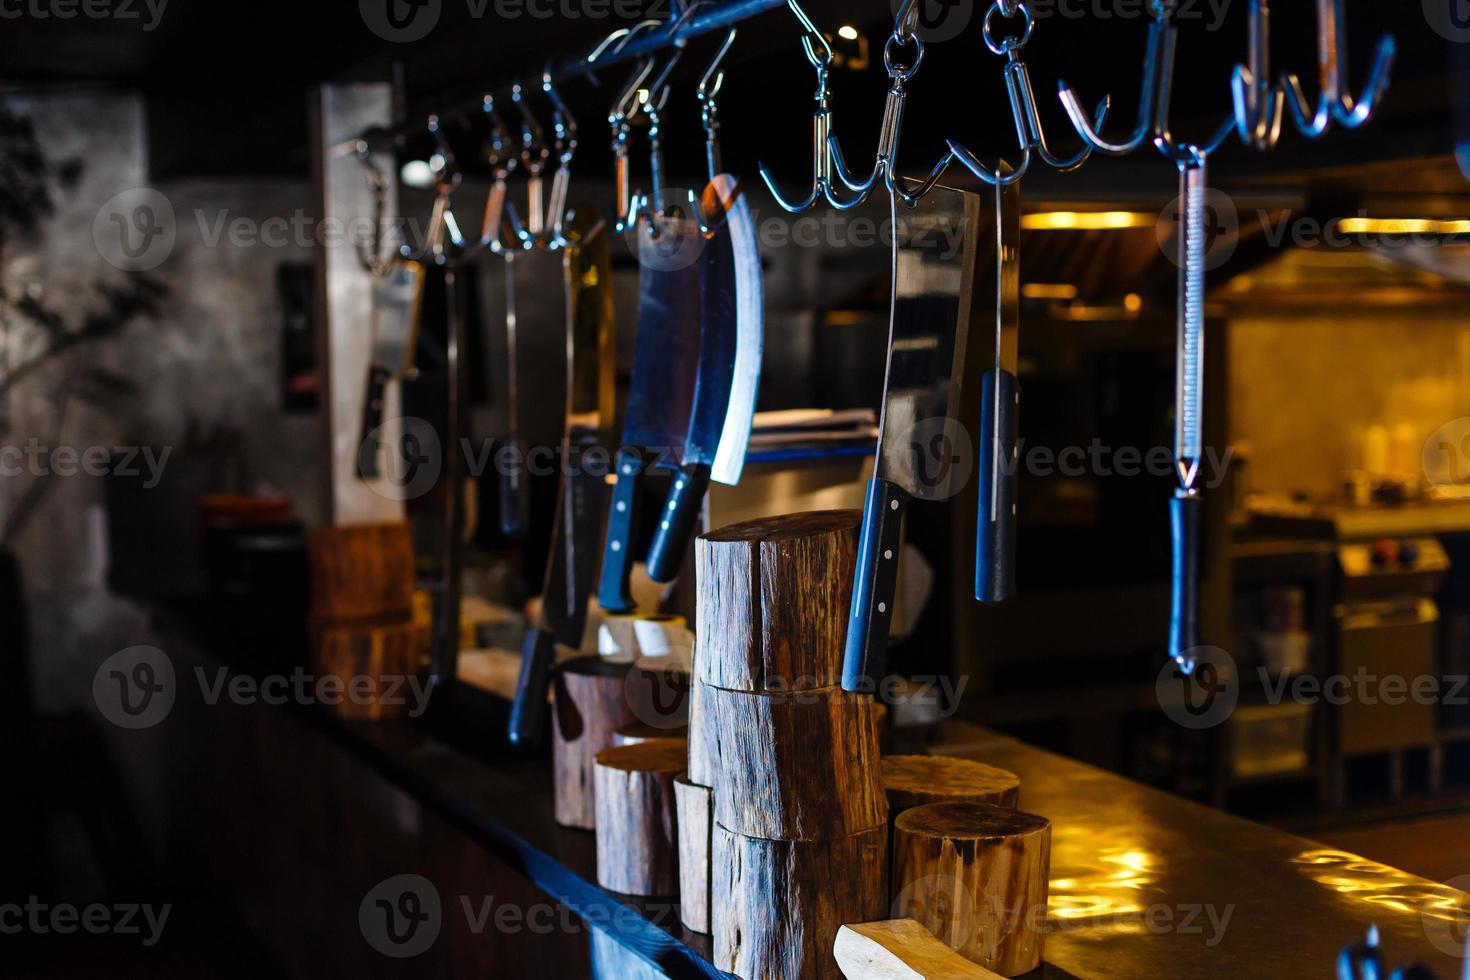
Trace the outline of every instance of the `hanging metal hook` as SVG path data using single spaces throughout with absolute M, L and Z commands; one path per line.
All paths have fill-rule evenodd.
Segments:
M 490 171 L 492 181 L 483 216 L 480 237 L 474 242 L 463 247 L 462 256 L 468 258 L 484 251 L 497 255 L 504 255 L 508 250 L 501 238 L 504 224 L 509 223 L 513 235 L 520 239 L 523 231 L 512 207 L 507 203 L 508 179 L 518 166 L 518 150 L 509 136 L 509 130 L 496 109 L 494 94 L 488 93 L 482 97 L 482 114 L 489 129 L 484 142 L 483 154 Z
M 454 246 L 462 246 L 463 242 L 451 208 L 451 196 L 460 184 L 462 177 L 437 115 L 430 115 L 426 126 L 436 142 L 438 163 L 432 172 L 436 195 L 424 243 L 418 250 L 406 244 L 400 246 L 400 255 L 412 261 L 442 265 L 446 260 L 445 233 Z
M 707 172 L 711 182 L 722 170 L 718 131 L 720 127 L 717 99 L 726 78 L 724 70 L 719 67 L 736 39 L 737 29 L 732 27 L 698 82 L 696 95 L 701 107 L 701 121 L 705 134 Z
M 544 130 L 526 103 L 523 86 L 517 81 L 512 87 L 511 99 L 517 108 L 520 119 L 520 164 L 527 176 L 527 221 L 524 228 L 513 204 L 506 204 L 506 211 L 514 233 L 524 250 L 546 245 L 545 222 L 546 209 L 543 197 L 543 174 L 552 153 L 544 138 Z
M 1094 150 L 1110 155 L 1124 155 L 1135 151 L 1150 141 L 1175 162 L 1188 155 L 1186 148 L 1180 146 L 1170 132 L 1168 120 L 1172 92 L 1178 29 L 1173 17 L 1178 0 L 1147 0 L 1152 19 L 1146 50 L 1138 120 L 1134 132 L 1124 141 L 1115 143 L 1104 140 L 1100 134 L 1102 125 L 1089 119 L 1075 91 L 1064 81 L 1059 81 L 1059 96 L 1075 129 Z M 1236 123 L 1233 116 L 1224 121 L 1207 142 L 1190 146 L 1188 150 L 1208 154 L 1218 148 L 1229 136 Z
M 386 198 L 390 183 L 387 174 L 373 162 L 370 145 L 367 140 L 358 140 L 353 148 L 355 154 L 365 169 L 368 187 L 374 201 L 373 229 L 367 241 L 358 241 L 357 246 L 360 265 L 376 279 L 383 278 L 395 263 L 383 249 L 384 225 L 386 218 Z
M 1259 150 L 1272 150 L 1279 140 L 1284 112 L 1285 92 L 1272 81 L 1270 66 L 1270 21 L 1269 0 L 1249 0 L 1249 50 L 1247 64 L 1236 66 L 1232 75 L 1231 84 L 1236 129 L 1242 142 Z
M 629 157 L 632 119 L 638 108 L 638 92 L 653 70 L 654 62 L 653 57 L 645 56 L 638 63 L 625 84 L 619 91 L 607 116 L 612 135 L 612 148 L 615 160 L 615 187 L 617 198 L 614 227 L 618 234 L 625 233 L 632 223 L 630 217 L 637 202 L 631 188 L 631 178 Z M 592 66 L 610 48 L 616 53 L 640 32 L 663 25 L 660 20 L 645 20 L 632 27 L 614 32 L 606 38 L 588 55 L 587 62 Z
M 817 76 L 817 86 L 814 96 L 813 123 L 813 173 L 811 190 L 803 199 L 794 202 L 782 195 L 768 169 L 763 163 L 758 165 L 760 175 L 777 204 L 786 211 L 796 213 L 808 210 L 824 197 L 837 208 L 843 206 L 834 197 L 832 183 L 832 162 L 829 137 L 831 124 L 829 101 L 828 76 L 834 55 L 828 42 L 801 7 L 798 0 L 787 0 L 787 4 L 806 32 L 802 39 L 803 49 Z
M 1390 75 L 1396 56 L 1396 40 L 1391 34 L 1380 38 L 1368 77 L 1361 94 L 1355 98 L 1348 93 L 1340 54 L 1347 49 L 1347 31 L 1342 0 L 1317 0 L 1318 28 L 1318 70 L 1320 93 L 1314 110 L 1296 74 L 1282 74 L 1281 84 L 1290 96 L 1289 103 L 1297 128 L 1309 138 L 1318 138 L 1328 130 L 1333 119 L 1346 128 L 1355 129 L 1370 120 L 1390 82 Z
M 565 231 L 571 164 L 578 146 L 578 128 L 576 120 L 555 89 L 549 63 L 543 69 L 541 84 L 542 90 L 553 106 L 554 148 L 558 158 L 558 166 L 553 177 L 548 212 L 550 231 L 548 247 L 554 249 L 565 247 L 569 244 Z
M 1078 168 L 1088 159 L 1094 147 L 1090 140 L 1074 155 L 1064 158 L 1051 149 L 1042 127 L 1028 68 L 1020 55 L 1034 32 L 1035 17 L 1027 0 L 994 0 L 986 14 L 982 27 L 982 39 L 989 50 L 1008 59 L 1004 70 L 1005 82 L 1021 153 L 1019 161 L 1013 165 L 1002 160 L 995 169 L 988 168 L 969 150 L 953 139 L 947 142 L 955 157 L 984 182 L 996 186 L 1007 186 L 1020 180 L 1029 169 L 1034 157 L 1038 157 L 1049 166 L 1064 172 Z M 1022 22 L 1019 33 L 996 36 L 996 18 L 1010 19 L 1020 15 Z M 1093 119 L 1087 121 L 1089 126 L 1102 129 L 1110 107 L 1110 99 L 1104 98 L 1099 104 Z
M 657 219 L 665 214 L 664 199 L 664 162 L 662 145 L 663 131 L 662 113 L 671 91 L 670 78 L 682 58 L 687 42 L 678 36 L 679 29 L 707 0 L 697 0 L 682 10 L 669 28 L 672 52 L 661 70 L 639 98 L 642 111 L 649 121 L 650 193 L 639 196 L 633 208 L 633 222 L 643 219 L 648 221 L 651 236 L 657 237 L 660 231 Z M 697 213 L 697 203 L 691 190 L 689 197 L 691 212 Z

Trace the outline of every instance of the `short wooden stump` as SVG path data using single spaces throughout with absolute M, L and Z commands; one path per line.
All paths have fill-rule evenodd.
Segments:
M 683 745 L 659 741 L 607 748 L 595 757 L 595 778 L 597 878 L 600 885 L 618 893 L 641 896 L 673 896 L 679 893 L 677 820 L 674 779 L 685 770 L 687 749 Z

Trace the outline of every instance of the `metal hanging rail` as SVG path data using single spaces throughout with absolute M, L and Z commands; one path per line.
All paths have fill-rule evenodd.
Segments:
M 689 39 L 728 28 L 759 14 L 787 6 L 787 0 L 730 0 L 722 3 L 705 0 L 686 4 L 675 4 L 667 26 L 639 32 L 620 46 L 606 51 L 593 61 L 584 56 L 569 57 L 550 66 L 548 71 L 553 84 L 586 76 L 598 71 L 648 56 L 668 48 L 682 47 Z M 364 142 L 374 151 L 389 149 L 407 135 L 422 133 L 425 119 L 432 115 L 449 118 L 480 113 L 485 91 L 470 96 L 462 95 L 448 104 L 429 102 L 412 111 L 392 126 L 374 128 L 335 147 L 337 153 L 357 152 Z

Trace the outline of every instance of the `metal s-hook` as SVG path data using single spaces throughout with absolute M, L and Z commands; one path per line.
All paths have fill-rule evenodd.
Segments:
M 494 94 L 487 93 L 482 98 L 482 114 L 488 126 L 483 152 L 492 180 L 484 212 L 480 237 L 477 241 L 465 247 L 462 254 L 467 258 L 485 250 L 496 255 L 504 255 L 508 249 L 501 239 L 503 222 L 509 221 L 517 238 L 521 238 L 521 230 L 513 209 L 507 204 L 508 178 L 516 168 L 518 161 L 517 151 L 508 135 L 508 129 L 496 110 Z
M 576 120 L 556 90 L 549 64 L 543 69 L 541 85 L 542 90 L 553 106 L 554 145 L 558 158 L 558 166 L 553 177 L 548 212 L 550 231 L 548 247 L 554 249 L 565 247 L 569 244 L 565 231 L 571 164 L 578 146 L 578 128 Z
M 813 171 L 811 191 L 799 201 L 791 201 L 782 194 L 767 167 L 762 163 L 758 165 L 759 174 L 779 207 L 793 214 L 808 210 L 824 197 L 832 200 L 832 164 L 829 137 L 831 125 L 829 103 L 828 75 L 834 56 L 830 45 L 801 7 L 798 0 L 787 0 L 787 4 L 806 32 L 801 41 L 807 58 L 817 72 L 817 86 L 814 96 L 813 123 Z
M 527 176 L 527 222 L 523 229 L 513 205 L 507 205 L 507 211 L 515 234 L 524 249 L 531 249 L 545 244 L 544 230 L 545 206 L 543 198 L 543 174 L 551 153 L 544 139 L 544 130 L 527 105 L 523 86 L 517 82 L 512 85 L 511 99 L 517 108 L 520 119 L 520 154 L 521 166 Z
M 736 39 L 737 29 L 732 27 L 698 82 L 696 95 L 701 107 L 701 121 L 705 134 L 707 172 L 711 182 L 722 170 L 718 131 L 720 127 L 717 100 L 726 76 L 724 70 L 719 67 Z
M 986 14 L 982 28 L 982 39 L 989 50 L 1008 59 L 1004 69 L 1005 82 L 1022 157 L 1015 165 L 1003 162 L 994 169 L 988 168 L 966 147 L 952 139 L 947 142 L 954 156 L 985 183 L 997 186 L 1007 186 L 1020 180 L 1029 169 L 1034 157 L 1038 157 L 1049 166 L 1064 172 L 1078 168 L 1087 160 L 1095 146 L 1084 134 L 1085 145 L 1071 157 L 1061 157 L 1048 144 L 1041 122 L 1028 67 L 1019 55 L 1034 32 L 1035 16 L 1026 0 L 994 0 Z M 1018 15 L 1023 19 L 1019 33 L 996 36 L 996 17 L 1009 19 Z M 1104 97 L 1088 124 L 1094 132 L 1104 125 L 1111 101 Z
M 637 109 L 637 93 L 652 71 L 655 64 L 651 56 L 641 58 L 625 84 L 619 91 L 608 113 L 607 119 L 612 133 L 612 149 L 615 161 L 615 189 L 617 197 L 614 227 L 618 235 L 626 232 L 631 224 L 630 215 L 636 202 L 632 191 L 629 155 L 631 132 L 631 120 Z M 586 59 L 589 65 L 593 65 L 610 47 L 616 53 L 637 34 L 652 27 L 662 26 L 663 21 L 645 20 L 631 27 L 615 31 L 596 46 Z
M 1379 40 L 1367 81 L 1361 94 L 1355 98 L 1347 92 L 1341 56 L 1347 47 L 1347 33 L 1342 0 L 1317 0 L 1318 28 L 1318 68 L 1320 92 L 1315 108 L 1307 97 L 1297 76 L 1290 73 L 1283 74 L 1280 82 L 1290 97 L 1289 104 L 1297 129 L 1310 138 L 1318 138 L 1328 130 L 1333 119 L 1346 128 L 1358 128 L 1370 119 L 1389 84 L 1391 70 L 1396 57 L 1396 41 L 1392 35 L 1385 35 Z
M 400 246 L 400 255 L 409 260 L 422 263 L 429 262 L 439 265 L 446 261 L 445 233 L 453 245 L 462 247 L 463 241 L 451 208 L 451 196 L 460 184 L 462 177 L 437 115 L 430 115 L 426 126 L 436 142 L 438 163 L 433 172 L 436 195 L 424 243 L 418 250 L 406 244 Z

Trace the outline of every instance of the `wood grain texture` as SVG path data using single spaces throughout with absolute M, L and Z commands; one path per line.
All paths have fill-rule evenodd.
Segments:
M 626 676 L 625 697 L 633 716 L 636 720 L 652 727 L 667 730 L 686 729 L 689 721 L 689 700 L 691 677 L 689 670 L 683 663 L 670 657 L 640 657 L 630 667 Z
M 552 753 L 554 784 L 554 813 L 556 822 L 563 826 L 592 830 L 596 824 L 594 768 L 597 753 L 610 746 L 615 733 L 619 728 L 635 721 L 626 697 L 626 682 L 629 665 L 609 663 L 596 656 L 575 658 L 559 665 L 553 677 L 554 696 Z
M 887 901 L 883 886 L 886 849 L 886 826 L 843 838 L 811 842 L 777 841 L 745 837 L 723 827 L 716 821 L 712 837 L 712 873 L 711 920 L 715 967 L 749 980 L 839 980 L 843 976 L 831 952 L 838 931 L 844 923 L 873 920 L 887 913 Z
M 720 767 L 720 749 L 718 741 L 718 730 L 710 708 L 708 689 L 698 677 L 696 654 L 696 671 L 692 680 L 689 725 L 689 779 L 699 785 L 712 786 Z
M 401 717 L 410 708 L 423 709 L 423 705 L 415 704 L 410 679 L 415 678 L 426 664 L 429 651 L 429 624 L 420 620 L 382 624 L 326 624 L 315 627 L 311 669 L 317 678 L 333 677 L 341 683 L 341 698 L 322 698 L 323 705 L 339 717 L 362 720 L 377 720 Z
M 780 516 L 731 525 L 702 535 L 696 544 L 697 616 L 696 634 L 707 655 L 697 659 L 702 680 L 714 687 L 745 691 L 781 691 L 826 688 L 840 683 L 843 647 L 856 557 L 859 511 L 836 510 Z
M 911 918 L 862 923 L 846 924 L 840 928 L 833 949 L 834 957 L 847 980 L 997 980 L 999 975 L 961 957 L 942 943 L 919 922 Z
M 339 623 L 359 621 L 408 619 L 412 616 L 415 573 L 411 532 L 408 523 L 392 523 L 314 528 L 307 531 L 310 574 L 310 613 L 313 621 Z
M 946 802 L 912 808 L 899 815 L 894 826 L 892 871 L 893 913 L 916 919 L 963 957 L 1010 978 L 1035 969 L 1041 961 L 1046 917 L 1051 828 L 1046 818 L 1002 807 L 974 803 Z
M 962 801 L 982 803 L 1015 808 L 1019 799 L 1020 779 L 1014 773 L 971 760 L 945 756 L 899 755 L 882 758 L 882 776 L 891 818 L 910 808 L 937 802 Z
M 692 783 L 685 776 L 674 780 L 679 838 L 680 918 L 685 927 L 695 932 L 706 933 L 710 932 L 710 879 L 711 837 L 713 826 L 713 802 L 710 788 Z
M 623 894 L 645 896 L 671 896 L 679 893 L 677 820 L 674 779 L 685 770 L 687 750 L 682 746 L 665 742 L 648 742 L 639 744 L 607 748 L 597 754 L 594 769 L 596 816 L 597 876 L 600 886 Z
M 744 836 L 781 840 L 818 840 L 843 837 L 886 824 L 888 813 L 882 785 L 873 698 L 832 688 L 783 694 L 760 694 L 706 687 L 703 691 L 713 717 L 721 760 L 712 782 L 718 822 Z

